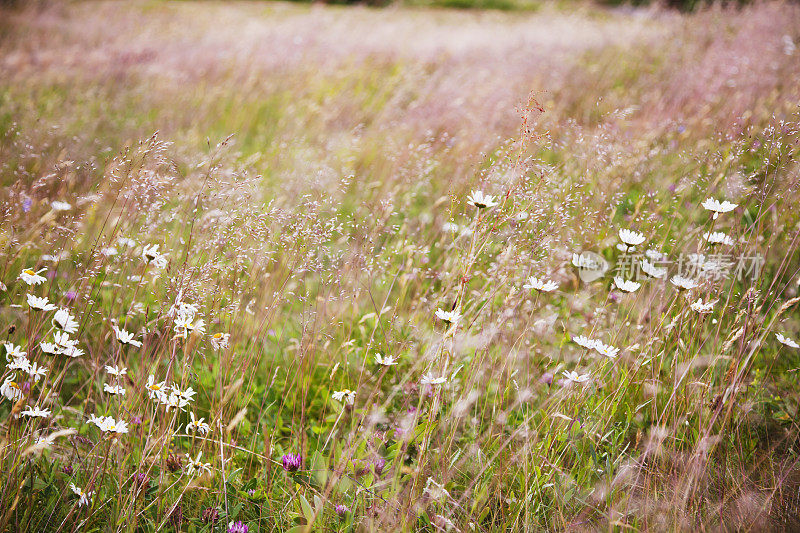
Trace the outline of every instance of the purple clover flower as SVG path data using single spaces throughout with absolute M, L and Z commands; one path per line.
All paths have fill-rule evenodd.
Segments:
M 282 464 L 284 469 L 288 472 L 294 472 L 300 469 L 302 465 L 302 456 L 299 454 L 294 454 L 290 453 L 282 456 Z
M 340 504 L 339 504 L 335 506 L 335 511 L 336 513 L 340 518 L 344 518 L 350 511 L 350 510 L 347 506 Z
M 228 526 L 227 533 L 248 533 L 249 527 L 241 521 L 231 521 Z

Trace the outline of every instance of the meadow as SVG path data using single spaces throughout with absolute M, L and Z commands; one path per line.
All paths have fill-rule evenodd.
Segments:
M 146 1 L 43 2 L 0 8 L 0 329 L 4 359 L 0 391 L 0 531 L 160 531 L 249 533 L 279 531 L 788 531 L 800 529 L 800 344 L 800 165 L 800 4 L 766 1 L 680 13 L 656 6 L 616 9 L 584 3 L 557 3 L 519 12 L 241 2 Z

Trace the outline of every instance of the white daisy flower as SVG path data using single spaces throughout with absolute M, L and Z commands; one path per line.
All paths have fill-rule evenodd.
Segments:
M 721 244 L 729 246 L 734 244 L 734 240 L 729 236 L 722 232 L 707 232 L 703 234 L 703 238 L 710 244 L 714 245 Z
M 607 345 L 600 341 L 596 341 L 594 349 L 599 353 L 612 359 L 616 357 L 620 350 L 620 349 L 615 347 L 611 345 Z
M 116 326 L 112 326 L 115 333 L 116 339 L 122 344 L 126 344 L 138 347 L 142 347 L 142 342 L 134 339 L 134 334 L 131 333 L 123 329 L 121 329 Z
M 35 383 L 39 381 L 41 377 L 45 375 L 48 371 L 48 367 L 38 365 L 35 361 L 30 366 L 27 371 L 29 375 L 34 381 Z
M 25 269 L 20 273 L 19 278 L 28 285 L 38 285 L 46 281 L 45 277 L 40 274 L 46 271 L 46 267 L 38 271 L 34 271 L 31 269 Z
M 180 315 L 175 319 L 174 326 L 174 330 L 176 333 L 175 338 L 179 338 L 186 339 L 190 333 L 195 332 L 200 335 L 205 334 L 205 321 L 201 318 L 195 320 L 194 317 L 186 315 Z
M 667 274 L 667 268 L 657 267 L 651 263 L 646 259 L 641 259 L 641 265 L 642 271 L 649 276 L 654 278 L 659 279 L 663 277 Z
M 122 420 L 116 421 L 113 417 L 107 416 L 109 417 L 90 415 L 88 422 L 95 425 L 104 433 L 108 433 L 123 434 L 128 433 L 128 423 Z
M 717 300 L 707 302 L 703 302 L 702 298 L 700 298 L 690 305 L 691 309 L 701 314 L 707 314 L 712 311 L 714 306 L 717 302 Z
M 435 313 L 435 317 L 449 324 L 453 324 L 457 323 L 462 316 L 459 312 L 455 310 L 451 311 L 446 311 L 438 307 Z
M 776 337 L 779 342 L 783 344 L 792 348 L 800 348 L 800 344 L 799 344 L 790 338 L 781 334 L 782 333 L 776 333 Z
M 56 201 L 51 202 L 51 208 L 55 211 L 68 211 L 72 209 L 72 205 L 66 202 L 56 200 Z
M 587 349 L 594 349 L 596 346 L 598 341 L 592 339 L 582 335 L 572 337 L 572 341 L 581 346 Z
M 690 290 L 695 288 L 700 285 L 693 279 L 677 275 L 671 278 L 671 283 L 679 289 L 684 290 Z
M 549 292 L 553 291 L 559 287 L 559 284 L 551 280 L 545 281 L 531 275 L 523 286 L 524 289 L 541 291 L 542 292 Z
M 79 497 L 78 506 L 89 506 L 93 492 L 87 492 L 70 482 L 70 487 L 73 493 Z
M 624 251 L 643 243 L 645 240 L 645 236 L 638 232 L 626 229 L 620 229 L 618 233 L 620 239 L 624 244 L 624 246 L 618 248 Z
M 158 399 L 158 395 L 165 393 L 166 385 L 164 381 L 160 382 L 156 382 L 154 376 L 150 375 L 147 382 L 146 387 L 148 395 L 150 399 Z
M 229 343 L 230 334 L 217 332 L 211 336 L 211 341 L 212 347 L 216 350 L 224 349 L 228 347 Z
M 112 246 L 108 246 L 110 247 L 105 247 L 100 250 L 101 254 L 106 257 L 110 257 L 118 255 L 119 251 L 118 253 L 118 249 Z
M 67 309 L 62 308 L 57 310 L 53 317 L 53 324 L 65 332 L 71 334 L 76 333 L 79 325 L 77 322 Z
M 40 345 L 40 349 L 45 353 L 52 355 L 56 355 L 61 353 L 61 347 L 54 343 L 48 342 L 41 342 Z
M 641 284 L 637 282 L 630 280 L 625 280 L 619 276 L 615 276 L 614 281 L 615 285 L 621 290 L 625 292 L 634 292 L 640 288 Z
M 649 248 L 649 249 L 645 251 L 645 256 L 652 261 L 662 261 L 667 259 L 667 255 L 657 250 Z
M 384 366 L 389 366 L 396 365 L 398 361 L 395 357 L 390 355 L 384 356 L 378 352 L 374 357 L 377 364 Z
M 0 387 L 0 394 L 9 400 L 14 402 L 22 398 L 23 395 L 18 384 L 14 381 L 12 377 L 7 377 Z
M 194 413 L 190 412 L 191 421 L 186 424 L 186 432 L 195 431 L 203 435 L 208 434 L 210 430 L 210 426 L 204 422 L 204 418 L 196 419 Z
M 4 343 L 4 347 L 6 351 L 6 360 L 11 361 L 14 359 L 22 357 L 26 357 L 27 352 L 23 351 L 21 345 L 15 345 L 12 343 Z
M 7 365 L 7 369 L 13 371 L 20 370 L 28 372 L 31 368 L 29 359 L 23 354 L 12 358 L 12 359 Z
M 590 374 L 586 373 L 587 374 L 579 374 L 575 371 L 563 371 L 562 374 L 565 378 L 568 383 L 584 383 L 590 379 Z
M 701 204 L 704 208 L 708 210 L 713 212 L 713 219 L 716 219 L 720 213 L 725 213 L 731 211 L 738 206 L 738 204 L 734 204 L 728 201 L 724 201 L 721 203 L 717 200 L 709 197 Z
M 58 307 L 50 303 L 47 297 L 38 297 L 34 295 L 26 294 L 27 302 L 30 308 L 39 310 L 46 311 L 46 312 L 56 310 Z
M 104 387 L 104 391 L 114 395 L 120 395 L 124 396 L 126 393 L 126 389 L 120 385 L 111 385 L 105 382 Z
M 444 384 L 448 380 L 444 377 L 436 377 L 431 373 L 427 373 L 422 376 L 420 383 L 423 385 L 431 385 L 431 386 Z
M 51 411 L 47 409 L 40 409 L 38 405 L 34 406 L 35 407 L 26 406 L 26 409 L 21 412 L 21 415 L 30 417 L 35 418 L 45 418 L 51 416 Z
M 120 369 L 117 365 L 112 366 L 106 365 L 104 367 L 107 373 L 114 376 L 119 377 L 127 374 L 127 366 Z
M 188 459 L 187 466 L 187 475 L 201 475 L 204 473 L 211 473 L 211 463 L 203 463 L 201 460 L 202 454 L 202 450 L 198 455 L 196 459 L 193 460 L 190 456 L 187 455 Z
M 142 252 L 142 257 L 146 264 L 153 264 L 157 268 L 162 269 L 166 267 L 167 263 L 166 254 L 162 254 L 158 249 L 160 245 L 157 244 L 153 245 L 145 245 Z
M 124 237 L 121 237 L 117 239 L 117 241 L 118 245 L 127 247 L 132 248 L 136 246 L 136 242 L 132 239 Z
M 61 350 L 61 354 L 65 355 L 71 358 L 76 358 L 81 356 L 85 353 L 83 349 L 78 348 L 76 344 L 71 346 L 65 347 Z
M 332 398 L 347 405 L 353 405 L 356 395 L 355 391 L 347 389 L 341 391 L 337 391 L 332 394 Z
M 498 204 L 495 197 L 491 195 L 486 195 L 481 191 L 472 191 L 471 195 L 467 198 L 467 204 L 473 206 L 479 209 L 488 209 L 497 206 Z

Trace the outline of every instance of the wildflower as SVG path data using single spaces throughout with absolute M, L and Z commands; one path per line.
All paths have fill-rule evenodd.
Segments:
M 84 350 L 79 348 L 75 345 L 71 345 L 62 349 L 61 353 L 71 358 L 76 358 L 81 356 L 84 354 Z
M 126 344 L 138 347 L 142 347 L 142 342 L 135 340 L 133 334 L 123 329 L 121 329 L 116 326 L 112 326 L 115 333 L 116 338 L 119 343 L 124 345 Z
M 52 311 L 57 309 L 58 307 L 50 303 L 47 297 L 38 297 L 27 293 L 27 302 L 30 308 L 45 311 Z
M 783 344 L 792 348 L 800 348 L 800 344 L 799 344 L 790 338 L 785 336 L 780 333 L 776 333 L 776 337 L 779 342 Z
M 26 406 L 26 409 L 21 412 L 21 415 L 28 416 L 34 418 L 40 417 L 43 418 L 51 416 L 51 411 L 46 409 L 40 409 L 38 405 L 34 406 L 35 407 Z
M 65 332 L 71 334 L 76 333 L 79 325 L 77 322 L 67 309 L 61 309 L 57 310 L 53 318 L 53 324 Z
M 115 365 L 113 366 L 105 365 L 105 369 L 108 374 L 113 376 L 120 377 L 127 374 L 127 367 L 120 368 Z
M 72 209 L 72 205 L 66 202 L 56 200 L 56 201 L 51 202 L 51 208 L 55 211 L 68 211 Z
M 289 453 L 282 456 L 281 460 L 284 470 L 288 472 L 294 472 L 300 469 L 302 465 L 303 460 L 301 455 Z
M 132 248 L 136 246 L 136 242 L 133 240 L 129 238 L 125 237 L 120 237 L 117 241 L 117 242 L 120 246 L 124 246 L 130 248 Z
M 48 367 L 40 366 L 35 362 L 33 362 L 26 371 L 28 372 L 29 376 L 33 379 L 35 383 L 39 381 L 41 377 L 45 375 L 48 371 Z
M 731 211 L 739 205 L 724 200 L 721 204 L 718 200 L 709 197 L 701 204 L 705 209 L 713 212 L 713 219 L 717 219 L 720 213 L 725 213 Z
M 6 360 L 9 361 L 26 356 L 27 352 L 22 351 L 21 345 L 15 345 L 12 343 L 4 343 L 4 347 L 6 351 Z
M 181 338 L 186 339 L 190 333 L 195 332 L 200 335 L 205 334 L 205 323 L 202 318 L 195 320 L 193 316 L 185 315 L 180 315 L 175 319 L 174 328 L 176 333 L 175 338 Z
M 173 387 L 173 391 L 179 396 L 184 399 L 188 401 L 192 400 L 196 394 L 196 390 L 195 392 L 192 387 L 190 387 L 182 392 L 178 387 Z
M 467 200 L 468 205 L 474 206 L 479 209 L 488 209 L 499 205 L 494 196 L 490 195 L 486 195 L 481 191 L 473 191 Z
M 690 305 L 691 309 L 701 314 L 706 314 L 712 312 L 713 308 L 717 301 L 715 300 L 704 303 L 701 297 L 698 300 Z
M 78 506 L 88 506 L 90 503 L 90 499 L 94 492 L 88 492 L 78 487 L 72 483 L 70 483 L 70 487 L 74 494 L 79 497 Z
M 645 252 L 645 256 L 652 261 L 661 261 L 667 259 L 667 255 L 659 251 L 654 249 L 649 248 Z
M 463 316 L 455 310 L 451 311 L 445 311 L 438 307 L 435 313 L 435 317 L 446 323 L 451 324 L 455 324 Z
M 386 460 L 382 457 L 379 457 L 375 460 L 374 465 L 374 470 L 375 474 L 380 475 L 381 475 L 384 469 L 386 464 Z
M 229 343 L 230 334 L 217 332 L 211 336 L 211 340 L 212 346 L 215 350 L 224 349 L 228 347 Z
M 231 521 L 228 526 L 227 533 L 248 533 L 249 527 L 241 521 Z
M 431 386 L 444 384 L 448 380 L 444 377 L 436 377 L 431 373 L 427 373 L 422 376 L 420 383 L 423 385 L 431 385 Z
M 0 387 L 0 394 L 9 400 L 14 402 L 22 398 L 22 392 L 18 384 L 11 377 L 7 377 L 4 381 Z
M 204 473 L 211 473 L 211 463 L 203 463 L 201 460 L 202 455 L 202 451 L 198 453 L 197 458 L 193 460 L 190 456 L 187 455 L 188 460 L 187 469 L 187 475 L 201 475 Z
M 114 395 L 126 395 L 126 389 L 120 385 L 110 385 L 106 382 L 104 385 L 104 391 Z
M 391 366 L 397 364 L 397 358 L 390 355 L 384 356 L 378 352 L 375 356 L 375 360 L 378 365 L 385 366 Z
M 23 354 L 15 356 L 7 365 L 7 369 L 14 371 L 18 370 L 22 370 L 27 372 L 31 369 L 30 362 L 23 352 Z
M 682 290 L 690 290 L 695 288 L 699 286 L 697 282 L 692 279 L 677 275 L 671 278 L 671 283 L 679 289 Z
M 128 433 L 128 426 L 126 422 L 122 420 L 117 421 L 112 417 L 104 417 L 102 416 L 98 417 L 94 415 L 90 415 L 88 422 L 95 425 L 104 433 L 114 433 L 118 435 Z
M 625 251 L 638 245 L 645 241 L 645 236 L 638 232 L 626 229 L 620 229 L 618 234 L 620 239 L 624 244 L 618 245 L 617 244 L 617 248 L 624 252 Z
M 347 405 L 351 405 L 354 403 L 356 392 L 346 389 L 341 391 L 337 391 L 332 394 L 332 398 Z
M 155 381 L 154 375 L 150 375 L 147 382 L 146 387 L 150 399 L 157 399 L 158 395 L 164 391 L 165 387 L 165 382 L 163 381 L 159 383 Z
M 56 355 L 61 353 L 61 348 L 57 344 L 49 342 L 41 342 L 40 345 L 40 349 L 45 353 L 52 355 Z
M 729 236 L 722 232 L 707 232 L 702 236 L 708 243 L 714 245 L 719 244 L 723 244 L 727 246 L 733 245 L 735 241 Z
M 642 271 L 649 276 L 654 278 L 659 279 L 665 276 L 667 272 L 667 268 L 657 267 L 651 263 L 646 259 L 641 259 L 641 265 Z
M 550 292 L 558 288 L 559 284 L 551 280 L 545 281 L 540 279 L 532 276 L 527 279 L 527 283 L 523 285 L 523 289 L 531 289 L 543 292 Z
M 40 274 L 47 269 L 41 269 L 35 272 L 31 269 L 25 269 L 20 273 L 19 278 L 28 285 L 37 285 L 42 283 L 46 281 L 45 277 Z
M 620 349 L 610 345 L 605 344 L 600 341 L 596 341 L 594 348 L 597 352 L 610 358 L 615 358 L 620 350 Z
M 182 411 L 184 407 L 188 405 L 189 401 L 181 396 L 176 392 L 174 391 L 168 394 L 164 391 L 162 391 L 158 393 L 157 392 L 156 397 L 162 405 L 166 406 L 167 411 L 171 408 L 175 408 Z
M 577 335 L 579 336 L 572 337 L 572 341 L 581 346 L 585 348 L 590 350 L 596 347 L 598 341 L 589 338 L 582 335 Z
M 156 245 L 145 245 L 142 252 L 142 257 L 147 264 L 152 264 L 162 270 L 167 264 L 167 260 L 165 255 L 158 251 L 159 245 L 155 244 Z
M 641 284 L 637 282 L 629 280 L 625 280 L 619 276 L 615 276 L 614 281 L 615 285 L 621 290 L 625 292 L 633 292 L 640 288 Z
M 118 255 L 119 252 L 118 252 L 117 248 L 113 247 L 103 247 L 100 251 L 102 255 L 106 257 L 110 257 Z
M 576 371 L 563 371 L 562 373 L 565 377 L 566 381 L 569 383 L 584 383 L 590 379 L 590 374 L 587 373 L 579 375 Z
M 210 430 L 210 426 L 204 422 L 204 418 L 196 419 L 194 413 L 190 411 L 191 422 L 186 425 L 186 431 L 196 431 L 202 435 L 206 435 Z
M 341 518 L 344 518 L 350 511 L 350 509 L 346 506 L 342 504 L 339 504 L 335 506 L 335 511 L 337 515 Z

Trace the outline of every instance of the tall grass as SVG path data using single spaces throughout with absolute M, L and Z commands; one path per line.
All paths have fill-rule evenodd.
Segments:
M 655 10 L 623 14 L 591 9 L 521 15 L 371 11 L 252 3 L 74 3 L 4 13 L 0 45 L 1 323 L 7 356 L 0 405 L 0 528 L 9 531 L 497 531 L 665 529 L 797 529 L 798 314 L 798 123 L 800 10 L 787 3 L 761 3 L 740 10 L 712 8 L 684 17 Z M 576 266 L 583 251 L 611 265 L 599 278 Z M 742 258 L 764 258 L 757 272 L 735 273 Z M 614 267 L 637 268 L 615 280 Z M 734 205 L 722 210 L 707 198 Z

